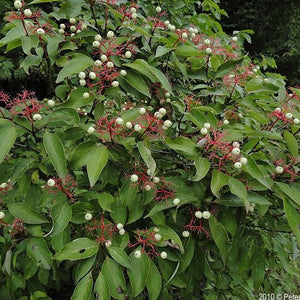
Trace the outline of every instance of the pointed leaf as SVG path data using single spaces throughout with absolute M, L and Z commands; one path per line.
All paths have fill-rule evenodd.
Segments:
M 129 269 L 131 269 L 131 262 L 125 251 L 119 248 L 115 247 L 109 247 L 107 248 L 109 253 L 116 262 L 117 262 L 121 265 Z
M 90 272 L 77 284 L 73 293 L 70 300 L 89 300 L 92 293 L 93 283 L 93 278 L 91 272 Z

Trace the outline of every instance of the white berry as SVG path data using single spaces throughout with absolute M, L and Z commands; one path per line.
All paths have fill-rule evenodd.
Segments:
M 159 112 L 162 116 L 165 116 L 167 112 L 165 108 L 161 108 L 160 107 Z
M 119 82 L 117 81 L 113 81 L 112 84 L 113 87 L 118 87 L 119 86 Z
M 100 58 L 102 62 L 106 62 L 108 59 L 106 55 L 104 54 L 102 54 Z
M 209 39 L 205 39 L 204 42 L 205 45 L 210 45 L 210 43 L 211 43 Z
M 70 24 L 74 25 L 76 22 L 75 18 L 70 18 L 69 20 Z
M 114 36 L 114 32 L 112 31 L 108 31 L 107 33 L 107 37 L 108 39 L 112 39 Z
M 90 72 L 89 74 L 89 78 L 93 80 L 97 77 L 95 72 Z
M 17 10 L 18 9 L 22 8 L 22 2 L 20 1 L 16 1 L 14 2 L 14 6 Z
M 119 233 L 120 235 L 124 235 L 125 234 L 125 230 L 123 228 L 119 230 Z
M 93 134 L 95 132 L 95 128 L 92 126 L 90 127 L 89 127 L 87 131 L 89 134 Z
M 94 63 L 95 66 L 102 66 L 102 62 L 100 60 L 96 60 Z
M 169 120 L 165 120 L 164 122 L 164 126 L 168 128 L 172 126 L 172 122 Z
M 105 243 L 106 248 L 107 247 L 110 247 L 112 243 L 110 240 L 107 240 Z
M 50 178 L 47 182 L 47 185 L 51 187 L 53 187 L 55 184 L 55 180 L 51 179 Z
M 133 126 L 131 122 L 126 122 L 125 126 L 127 127 L 125 128 L 131 129 Z
M 204 123 L 203 127 L 209 129 L 211 128 L 211 124 L 209 123 Z
M 146 109 L 144 108 L 140 108 L 139 110 L 139 114 L 143 115 L 144 114 L 146 113 Z
M 37 120 L 41 120 L 42 118 L 43 117 L 39 114 L 34 114 L 33 116 L 33 120 L 36 121 Z
M 1 220 L 5 217 L 5 213 L 2 211 L 0 211 L 0 220 Z
M 121 76 L 126 76 L 127 74 L 126 70 L 121 70 L 120 73 Z
M 136 11 L 137 11 L 135 7 L 131 7 L 130 9 L 130 13 L 133 13 L 131 14 L 136 13 Z
M 182 234 L 182 236 L 186 238 L 189 237 L 190 234 L 189 231 L 183 231 Z
M 153 182 L 155 183 L 159 183 L 160 180 L 159 177 L 153 177 Z
M 202 212 L 200 211 L 196 211 L 195 213 L 195 217 L 199 219 L 203 218 L 202 217 Z
M 203 128 L 202 127 L 200 131 L 202 135 L 206 135 L 208 133 L 208 129 L 204 127 Z
M 173 198 L 173 204 L 176 205 L 177 205 L 181 202 L 179 198 L 175 198 L 174 200 Z
M 293 117 L 292 113 L 286 113 L 285 116 L 287 119 L 292 119 Z
M 131 182 L 137 182 L 138 180 L 138 176 L 135 174 L 131 175 L 131 179 L 130 177 Z
M 278 174 L 282 174 L 284 170 L 282 166 L 278 166 L 275 168 L 275 172 Z
M 93 41 L 92 46 L 95 48 L 99 48 L 100 46 L 100 42 L 98 41 Z
M 24 11 L 24 15 L 28 18 L 30 18 L 32 15 L 32 11 L 29 9 L 25 9 Z
M 113 68 L 114 66 L 113 62 L 108 62 L 107 65 L 108 68 Z
M 42 35 L 46 34 L 45 33 L 44 29 L 42 28 L 38 28 L 36 32 L 38 33 L 36 34 Z
M 240 162 L 235 162 L 234 164 L 234 168 L 239 169 L 243 166 L 242 165 Z
M 136 250 L 134 253 L 135 258 L 140 258 L 142 254 L 140 250 Z
M 134 127 L 134 131 L 138 132 L 141 131 L 142 127 L 138 124 L 137 123 Z
M 233 38 L 232 36 L 232 41 L 235 42 L 237 42 L 238 38 L 234 36 Z
M 189 38 L 188 37 L 187 33 L 185 32 L 182 33 L 182 38 L 185 39 Z
M 86 80 L 85 79 L 81 79 L 80 78 L 79 83 L 81 86 L 85 86 L 86 84 Z
M 242 157 L 240 158 L 240 162 L 242 165 L 246 165 L 248 161 L 246 157 Z
M 144 187 L 145 191 L 150 191 L 151 190 L 151 186 L 149 185 L 145 185 Z
M 298 124 L 300 123 L 300 120 L 297 118 L 296 117 L 293 121 L 293 123 L 297 125 Z
M 132 52 L 130 51 L 126 51 L 125 56 L 127 58 L 131 58 L 132 56 Z
M 233 142 L 232 146 L 235 148 L 240 148 L 240 143 L 238 142 Z
M 89 93 L 85 92 L 84 94 L 83 92 L 83 98 L 85 99 L 89 98 L 90 94 L 89 96 Z
M 156 8 L 156 12 L 159 13 L 161 12 L 161 7 L 157 6 Z
M 94 41 L 99 41 L 99 43 L 102 39 L 101 35 L 99 34 L 97 34 L 94 39 L 96 40 Z
M 90 221 L 93 217 L 91 213 L 86 213 L 85 215 L 85 219 L 86 221 Z
M 162 251 L 160 255 L 162 259 L 166 259 L 167 258 L 167 254 L 164 250 L 163 253 Z
M 223 122 L 224 125 L 228 125 L 229 123 L 229 122 L 226 118 Z
M 204 219 L 209 219 L 211 215 L 209 211 L 203 211 L 202 215 Z
M 157 233 L 158 234 L 154 234 L 156 235 L 154 236 L 156 241 L 160 241 L 162 237 L 161 235 Z
M 206 48 L 206 52 L 207 54 L 211 54 L 212 53 L 212 49 L 210 48 Z
M 233 148 L 231 152 L 234 156 L 235 154 L 235 156 L 240 154 L 240 149 L 238 148 Z

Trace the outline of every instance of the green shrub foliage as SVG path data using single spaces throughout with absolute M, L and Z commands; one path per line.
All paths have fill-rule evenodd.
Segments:
M 3 90 L 0 94 L 1 107 L 0 126 L 0 263 L 0 299 L 71 299 L 76 300 L 121 299 L 253 299 L 261 293 L 296 293 L 299 289 L 300 202 L 299 157 L 300 89 L 286 87 L 281 75 L 262 73 L 259 64 L 254 65 L 242 48 L 244 40 L 249 38 L 247 31 L 241 31 L 232 36 L 225 35 L 218 20 L 225 12 L 219 8 L 217 1 L 164 1 L 160 6 L 149 1 L 35 0 L 31 2 L 17 1 L 6 14 L 0 46 L 23 57 L 20 66 L 30 77 L 32 67 L 48 80 L 51 97 L 38 100 L 34 91 L 16 89 L 17 95 L 9 95 Z

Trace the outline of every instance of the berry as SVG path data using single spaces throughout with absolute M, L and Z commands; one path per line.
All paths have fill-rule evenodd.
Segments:
M 140 258 L 142 254 L 140 250 L 136 250 L 134 253 L 135 258 Z
M 210 48 L 206 48 L 206 52 L 207 54 L 211 54 L 212 53 L 212 49 Z
M 125 126 L 127 127 L 125 128 L 131 129 L 133 126 L 131 122 L 126 122 Z
M 169 120 L 165 120 L 164 122 L 164 126 L 168 128 L 172 126 L 172 122 Z
M 108 68 L 113 68 L 114 66 L 113 62 L 108 62 L 107 65 Z
M 160 180 L 159 177 L 153 177 L 153 182 L 155 183 L 159 183 Z
M 85 219 L 86 221 L 90 221 L 93 217 L 91 213 L 86 213 L 85 215 Z
M 202 135 L 206 135 L 208 133 L 208 129 L 204 127 L 200 129 L 202 130 L 200 131 Z
M 155 112 L 154 114 L 154 118 L 155 117 L 158 119 L 162 119 L 163 116 L 161 116 L 163 115 L 158 112 Z
M 286 113 L 285 116 L 287 119 L 292 119 L 293 117 L 292 113 Z
M 89 93 L 85 92 L 84 94 L 83 92 L 83 98 L 85 99 L 89 98 L 90 94 L 89 96 Z
M 191 38 L 194 38 L 196 36 L 195 33 L 191 33 Z
M 84 72 L 80 72 L 78 75 L 79 79 L 85 79 L 86 78 L 86 74 Z
M 205 45 L 210 45 L 210 43 L 211 43 L 209 39 L 205 39 L 204 42 Z
M 166 20 L 164 23 L 165 27 L 166 26 L 170 25 L 170 21 Z
M 87 131 L 89 134 L 93 134 L 95 132 L 95 128 L 92 126 L 90 127 L 89 127 Z
M 94 39 L 96 40 L 94 41 L 99 41 L 99 43 L 102 39 L 101 35 L 99 34 L 97 34 Z
M 242 165 L 240 162 L 235 162 L 234 164 L 234 168 L 239 169 L 243 166 Z
M 38 28 L 36 32 L 38 33 L 36 34 L 42 35 L 46 34 L 45 33 L 44 29 L 42 28 Z
M 108 59 L 106 55 L 104 54 L 102 54 L 100 58 L 102 62 L 106 62 Z
M 228 125 L 229 123 L 229 122 L 226 118 L 223 122 L 224 125 Z
M 76 26 L 71 26 L 70 28 L 71 32 L 76 32 Z
M 119 82 L 117 81 L 113 81 L 112 84 L 113 87 L 118 87 L 119 86 Z
M 125 230 L 123 228 L 119 230 L 119 233 L 120 235 L 124 235 L 125 234 Z
M 121 76 L 126 76 L 127 74 L 126 70 L 121 70 L 120 73 Z
M 282 174 L 284 170 L 282 166 L 278 166 L 275 168 L 275 172 L 278 174 Z
M 145 185 L 144 189 L 147 191 L 150 191 L 151 190 L 151 186 L 149 185 Z
M 95 66 L 102 66 L 102 62 L 100 60 L 96 60 L 94 63 Z
M 132 15 L 132 19 L 136 19 L 137 17 L 137 13 L 133 13 Z M 125 22 L 124 21 L 124 23 L 125 23 Z
M 89 74 L 89 78 L 92 79 L 92 80 L 96 78 L 96 73 L 94 72 L 90 72 Z
M 240 143 L 238 142 L 233 142 L 232 146 L 235 148 L 240 148 Z
M 161 235 L 157 233 L 158 234 L 154 234 L 156 235 L 154 236 L 156 241 L 160 241 L 162 237 Z
M 51 187 L 53 187 L 55 184 L 55 180 L 51 179 L 50 178 L 47 182 L 47 185 Z
M 160 13 L 162 9 L 160 8 L 162 7 L 157 6 L 156 8 L 156 12 L 159 13 Z
M 237 42 L 238 38 L 234 36 L 233 38 L 232 36 L 232 41 L 235 42 Z
M 196 211 L 195 213 L 195 217 L 199 219 L 203 218 L 202 217 L 202 212 L 200 211 Z
M 34 122 L 35 121 L 43 119 L 41 118 L 43 117 L 39 114 L 34 114 L 33 117 Z
M 233 148 L 231 152 L 234 156 L 235 154 L 235 156 L 240 154 L 240 149 L 238 148 Z
M 124 124 L 124 120 L 120 117 L 116 119 L 116 123 L 119 125 L 123 125 Z
M 203 211 L 202 215 L 204 219 L 209 219 L 211 215 L 209 211 Z
M 207 129 L 210 129 L 211 127 L 210 123 L 204 123 L 203 127 Z
M 249 212 L 254 212 L 254 208 L 251 204 L 248 208 Z
M 140 108 L 139 110 L 139 114 L 143 115 L 144 114 L 146 113 L 146 109 L 144 108 Z
M 8 184 L 4 182 L 4 184 L 3 182 L 0 186 L 1 189 L 2 187 L 2 189 L 7 187 L 8 185 Z
M 112 39 L 114 36 L 114 32 L 112 31 L 108 31 L 107 33 L 107 37 L 108 39 Z
M 2 211 L 0 211 L 0 220 L 4 219 L 5 217 L 5 213 Z
M 162 116 L 165 116 L 166 114 L 167 113 L 165 108 L 161 108 L 160 107 L 159 112 Z
M 50 107 L 56 106 L 55 105 L 55 101 L 50 99 L 50 100 L 47 101 L 47 105 Z
M 124 227 L 122 223 L 118 223 L 116 226 L 118 230 L 124 229 L 122 228 Z
M 70 24 L 74 25 L 76 23 L 76 19 L 74 18 L 70 18 L 69 20 Z
M 186 238 L 189 237 L 190 234 L 189 231 L 183 231 L 182 234 L 182 236 Z
M 15 1 L 14 3 L 14 7 L 17 9 L 23 8 L 21 7 L 23 6 L 21 1 Z
M 138 124 L 137 123 L 134 127 L 134 131 L 139 132 L 141 131 L 142 127 Z
M 171 25 L 170 28 L 171 31 L 175 31 L 176 27 L 173 25 Z
M 131 175 L 131 179 L 130 177 L 131 182 L 137 182 L 138 180 L 138 176 L 135 174 Z
M 126 51 L 125 56 L 127 58 L 131 58 L 132 56 L 132 55 L 131 51 Z
M 110 240 L 107 240 L 105 243 L 106 248 L 107 247 L 110 247 L 112 243 Z
M 293 121 L 293 123 L 297 125 L 298 124 L 300 123 L 300 120 L 297 118 L 296 117 Z
M 185 32 L 182 33 L 182 38 L 185 39 L 189 38 L 188 37 L 187 33 Z
M 25 9 L 24 12 L 25 17 L 30 18 L 32 15 L 32 11 L 29 9 Z
M 130 13 L 133 13 L 131 14 L 136 13 L 136 11 L 137 11 L 135 7 L 131 7 L 130 9 Z
M 84 79 L 80 79 L 79 82 L 79 83 L 81 86 L 85 86 L 86 85 L 86 81 Z
M 59 34 L 64 34 L 65 33 L 64 29 L 60 29 L 58 30 Z
M 240 162 L 242 165 L 246 165 L 248 161 L 246 157 L 242 157 L 240 158 Z
M 61 25 L 60 23 L 60 29 L 63 29 L 63 31 L 66 27 L 66 25 L 62 23 Z
M 170 98 L 166 98 L 166 102 L 169 103 L 171 102 L 171 99 Z
M 174 200 L 173 198 L 173 204 L 176 205 L 177 205 L 181 202 L 179 198 L 175 198 Z
M 99 48 L 100 46 L 100 42 L 98 41 L 93 41 L 92 46 L 95 48 Z
M 167 258 L 167 254 L 164 250 L 163 253 L 162 251 L 160 255 L 162 259 L 166 259 Z

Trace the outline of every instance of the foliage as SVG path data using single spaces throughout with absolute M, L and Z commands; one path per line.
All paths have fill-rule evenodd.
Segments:
M 8 51 L 17 51 L 25 56 L 20 66 L 28 74 L 32 68 L 39 68 L 51 87 L 52 96 L 40 102 L 34 92 L 24 90 L 14 97 L 1 91 L 0 146 L 0 222 L 1 299 L 188 299 L 252 299 L 259 293 L 295 293 L 299 288 L 299 248 L 300 242 L 299 221 L 299 149 L 300 89 L 286 87 L 282 76 L 261 71 L 243 51 L 243 41 L 250 38 L 247 31 L 237 33 L 234 37 L 226 36 L 218 20 L 226 13 L 218 7 L 217 1 L 165 1 L 162 9 L 146 1 L 131 2 L 110 0 L 100 1 L 69 0 L 65 1 L 35 0 L 19 8 L 8 11 L 0 45 Z

